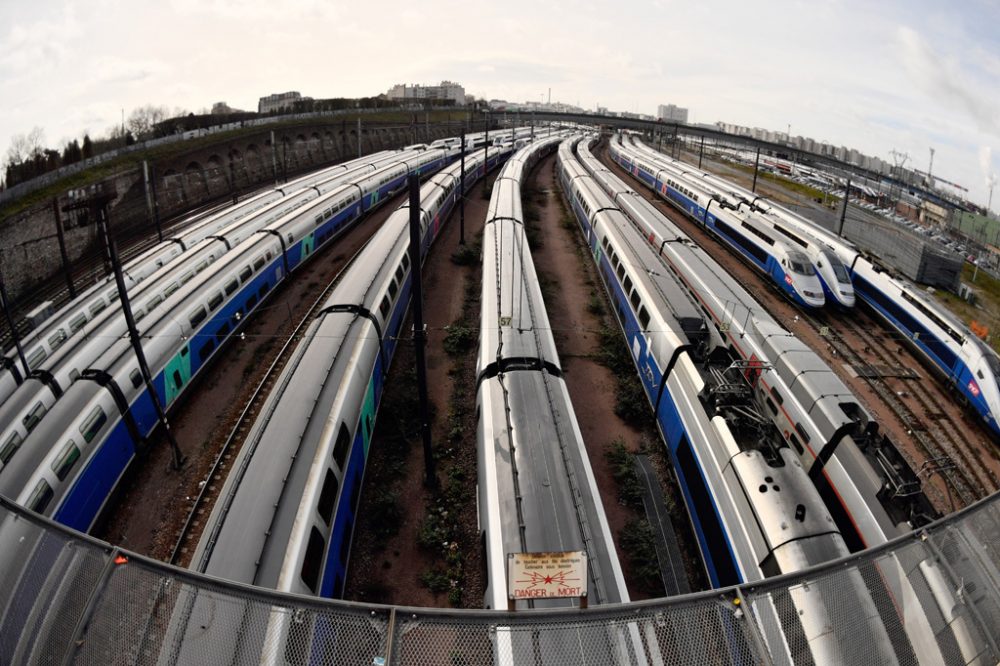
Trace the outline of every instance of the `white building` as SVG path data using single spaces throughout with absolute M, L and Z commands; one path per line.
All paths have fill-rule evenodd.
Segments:
M 671 122 L 686 124 L 688 120 L 688 109 L 675 106 L 674 104 L 658 105 L 657 117 L 661 120 Z
M 397 84 L 388 90 L 387 96 L 390 100 L 407 101 L 434 100 L 453 100 L 456 106 L 464 106 L 466 101 L 464 88 L 458 83 L 443 80 L 439 85 L 433 86 Z
M 309 97 L 303 97 L 299 92 L 293 91 L 288 92 L 272 94 L 265 97 L 260 97 L 258 105 L 258 113 L 263 114 L 287 109 L 291 109 L 296 101 L 303 101 L 313 99 Z

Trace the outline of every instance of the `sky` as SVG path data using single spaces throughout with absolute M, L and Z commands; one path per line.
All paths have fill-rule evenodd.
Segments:
M 889 160 L 891 149 L 909 153 L 908 167 L 928 170 L 929 148 L 935 148 L 933 174 L 968 187 L 971 201 L 986 205 L 989 179 L 1000 167 L 1000 2 L 983 0 L 953 2 L 816 0 L 792 1 L 551 0 L 527 2 L 352 0 L 1 0 L 0 5 L 0 161 L 14 135 L 42 127 L 48 147 L 58 147 L 86 132 L 102 135 L 135 107 L 152 104 L 197 111 L 223 100 L 233 107 L 254 110 L 260 95 L 293 90 L 314 98 L 367 96 L 386 92 L 394 83 L 460 82 L 471 95 L 520 101 L 545 98 L 592 108 L 655 114 L 658 104 L 673 103 L 690 109 L 689 123 L 727 122 L 791 133 L 846 146 Z

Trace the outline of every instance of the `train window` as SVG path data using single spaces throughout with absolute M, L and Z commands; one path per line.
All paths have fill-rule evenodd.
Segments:
M 804 453 L 803 447 L 798 438 L 794 434 L 790 434 L 789 439 L 794 448 L 800 455 Z
M 764 399 L 769 409 L 773 415 L 777 415 L 778 410 L 776 406 L 772 400 L 769 397 Z
M 80 427 L 79 430 L 87 443 L 91 442 L 107 420 L 104 410 L 97 405 Z
M 772 386 L 770 390 L 771 395 L 774 399 L 779 405 L 783 404 L 783 398 L 776 388 L 776 387 Z
M 17 432 L 13 432 L 0 450 L 0 462 L 7 464 L 19 447 L 22 441 L 22 436 Z
M 90 312 L 92 316 L 95 316 L 106 308 L 107 306 L 103 299 L 98 299 L 90 308 Z
M 65 480 L 68 474 L 80 456 L 80 451 L 73 440 L 69 440 L 60 452 L 58 456 L 51 464 L 51 468 L 56 474 L 57 478 L 61 481 Z
M 167 287 L 164 292 L 164 298 L 168 297 L 178 290 L 180 285 L 175 282 L 171 282 Z
M 71 333 L 74 333 L 82 328 L 85 324 L 87 320 L 86 315 L 81 314 L 69 321 L 69 325 Z
M 138 369 L 134 369 L 129 375 L 131 383 L 134 388 L 138 388 L 143 382 L 141 373 Z
M 216 292 L 210 299 L 208 303 L 208 307 L 210 311 L 214 311 L 224 300 L 223 294 L 220 292 Z
M 650 322 L 650 317 L 645 307 L 643 305 L 639 310 L 638 314 L 640 326 L 642 330 L 647 330 Z
M 326 524 L 330 524 L 339 486 L 339 482 L 332 470 L 328 468 L 326 474 L 319 499 L 317 509 L 319 514 Z
M 258 291 L 258 295 L 260 299 L 263 299 L 266 295 L 270 287 L 269 282 L 264 282 Z
M 640 302 L 640 297 L 637 291 L 633 291 L 630 295 L 630 301 L 634 309 L 638 309 Z
M 410 262 L 408 254 L 404 254 L 402 261 L 402 265 L 404 269 L 405 270 L 406 270 L 410 267 Z
M 287 241 L 289 245 L 293 244 L 294 242 L 294 238 L 293 234 L 289 233 L 287 236 Z
M 210 338 L 199 350 L 199 357 L 201 362 L 203 363 L 207 360 L 214 350 L 215 346 L 215 340 Z
M 189 321 L 192 328 L 195 328 L 207 317 L 207 313 L 204 307 L 199 307 L 195 310 L 189 314 Z
M 379 310 L 384 322 L 386 320 L 390 310 L 390 304 L 389 297 L 385 296 L 380 305 Z
M 983 373 L 982 370 L 977 370 L 977 375 L 981 381 L 985 379 L 985 377 Z
M 54 350 L 60 346 L 68 337 L 64 329 L 61 328 L 56 331 L 57 332 L 48 338 L 48 343 L 51 349 Z
M 625 275 L 624 267 L 623 264 L 618 264 L 617 267 L 616 273 L 618 277 L 619 281 L 620 280 L 624 279 Z
M 109 304 L 118 300 L 118 294 L 117 289 L 113 289 L 108 292 L 107 296 Z
M 194 277 L 195 273 L 194 271 L 188 271 L 182 275 L 179 281 L 181 285 L 185 284 L 191 280 Z
M 398 292 L 398 288 L 397 284 L 395 280 L 390 282 L 388 290 L 389 290 L 389 294 L 391 299 L 395 299 L 396 295 Z
M 343 470 L 345 461 L 350 443 L 350 434 L 347 429 L 345 424 L 342 423 L 340 428 L 333 452 L 333 458 L 338 467 Z
M 317 593 L 317 586 L 321 569 L 323 554 L 325 547 L 325 542 L 321 534 L 314 525 L 311 530 L 300 574 L 303 582 L 308 586 L 313 593 Z
M 256 271 L 261 269 L 266 263 L 266 259 L 262 256 L 256 259 L 253 263 L 253 270 Z
M 800 423 L 796 423 L 795 428 L 804 441 L 807 445 L 810 439 L 808 433 L 804 429 Z
M 239 275 L 239 280 L 240 278 L 241 283 L 245 283 L 252 274 L 252 270 L 249 266 L 245 266 L 241 271 Z
M 37 347 L 32 353 L 28 355 L 27 360 L 29 368 L 34 370 L 47 356 L 47 354 L 43 347 Z
M 148 301 L 146 307 L 147 311 L 151 311 L 154 309 L 162 302 L 163 298 L 158 295 L 156 295 Z
M 625 276 L 623 283 L 624 291 L 627 293 L 631 292 L 633 288 L 633 284 L 631 279 L 629 276 Z
M 49 484 L 43 479 L 38 482 L 27 503 L 28 508 L 39 513 L 43 512 L 53 497 L 54 494 Z
M 29 433 L 33 429 L 46 413 L 47 409 L 43 403 L 39 400 L 22 420 L 22 424 Z
M 230 296 L 237 291 L 239 284 L 235 278 L 226 284 L 224 288 L 226 296 Z
M 264 255 L 266 261 L 270 261 L 272 259 L 273 255 L 271 251 L 267 250 Z
M 183 385 L 183 381 L 181 375 L 179 371 L 175 370 L 172 374 L 172 379 L 174 386 L 174 390 L 179 390 Z
M 208 261 L 206 260 L 199 263 L 198 264 L 195 269 L 196 273 L 200 273 L 201 272 L 208 266 Z
M 146 316 L 146 312 L 141 308 L 134 312 L 133 316 L 135 321 L 137 322 L 141 320 Z
M 315 226 L 319 226 L 323 221 L 324 220 L 323 215 L 317 215 L 315 218 Z
M 396 279 L 401 285 L 403 281 L 404 273 L 403 268 L 400 266 L 401 267 L 397 267 L 395 274 Z

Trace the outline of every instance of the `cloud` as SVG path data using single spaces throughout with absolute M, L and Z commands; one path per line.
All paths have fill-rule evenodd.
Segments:
M 1000 136 L 1000 110 L 989 96 L 992 92 L 967 80 L 954 58 L 947 58 L 936 52 L 922 35 L 912 28 L 902 26 L 896 31 L 903 63 L 913 80 L 928 94 L 937 100 L 961 109 L 973 119 L 981 131 Z
M 997 175 L 993 168 L 992 151 L 991 146 L 980 146 L 978 154 L 980 166 L 985 180 L 986 188 L 991 189 L 997 180 Z

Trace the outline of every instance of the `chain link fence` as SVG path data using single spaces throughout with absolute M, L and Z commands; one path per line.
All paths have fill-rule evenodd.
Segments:
M 393 607 L 293 596 L 208 578 L 135 555 L 58 526 L 0 497 L 0 664 L 258 664 L 558 664 L 996 664 L 1000 655 L 1000 494 L 893 543 L 803 572 L 760 583 L 663 599 L 587 610 L 504 612 Z

